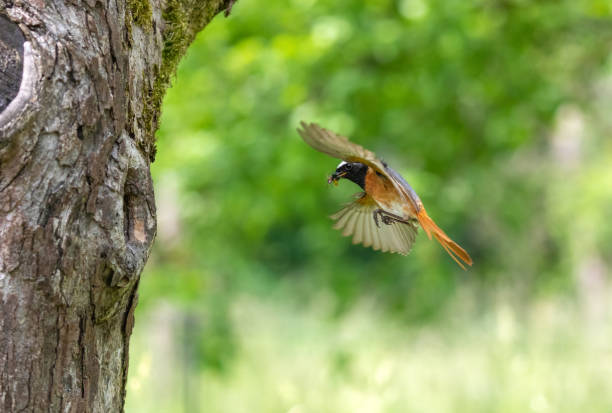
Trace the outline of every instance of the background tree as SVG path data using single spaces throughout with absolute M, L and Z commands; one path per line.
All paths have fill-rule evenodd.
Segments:
M 128 361 L 128 349 L 139 278 L 156 231 L 156 215 L 149 166 L 155 155 L 154 134 L 158 122 L 161 100 L 179 60 L 194 37 L 217 13 L 228 8 L 231 2 L 182 0 L 90 0 L 79 2 L 57 0 L 1 1 L 0 11 L 0 241 L 0 411 L 34 411 L 115 412 L 123 409 Z

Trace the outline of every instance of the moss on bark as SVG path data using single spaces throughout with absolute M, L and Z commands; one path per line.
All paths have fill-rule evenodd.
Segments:
M 152 10 L 151 5 L 149 0 L 127 0 L 127 7 L 131 16 L 131 21 L 143 28 L 145 31 L 149 31 L 151 26 L 152 18 Z
M 146 90 L 143 90 L 144 102 L 143 114 L 145 127 L 156 131 L 161 106 L 165 92 L 168 87 L 182 57 L 198 32 L 210 22 L 214 16 L 226 8 L 224 0 L 212 0 L 208 1 L 196 0 L 168 0 L 162 12 L 162 18 L 165 26 L 162 32 L 163 38 L 162 60 L 161 65 L 153 68 L 155 72 L 155 80 L 152 89 L 145 86 Z M 155 149 L 153 148 L 150 156 L 154 157 Z M 148 0 L 131 0 L 137 2 Z

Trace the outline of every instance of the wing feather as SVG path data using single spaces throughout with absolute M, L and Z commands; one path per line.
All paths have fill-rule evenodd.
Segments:
M 355 223 L 358 216 L 358 214 L 354 213 L 357 211 L 351 211 L 348 215 L 347 222 L 342 233 L 343 236 L 349 236 L 353 234 L 355 229 Z
M 350 209 L 348 208 L 344 208 L 335 214 L 330 217 L 331 218 L 337 222 L 334 225 L 334 229 L 339 229 L 345 226 L 347 220 L 349 216 L 348 213 Z
M 389 225 L 379 222 L 381 227 L 377 227 L 373 218 L 373 211 L 379 207 L 370 196 L 363 193 L 360 198 L 347 205 L 337 213 L 330 217 L 336 221 L 334 228 L 342 231 L 343 236 L 353 236 L 352 242 L 356 244 L 362 244 L 367 247 L 371 246 L 375 250 L 387 251 L 399 253 L 405 255 L 409 253 L 413 245 L 417 229 L 412 224 L 394 223 Z
M 352 241 L 354 244 L 363 243 L 364 239 L 363 238 L 364 226 L 363 219 L 363 215 L 362 211 L 357 211 L 355 215 L 356 215 L 354 233 L 353 239 Z
M 367 247 L 368 242 L 367 237 L 367 233 L 368 227 L 366 219 L 366 215 L 364 211 L 360 211 L 358 221 L 359 229 L 359 233 L 356 232 L 356 234 L 352 241 L 355 245 L 360 243 Z
M 372 227 L 371 230 L 373 234 L 373 246 L 372 246 L 374 250 L 381 250 L 382 248 L 382 243 L 380 237 L 380 233 L 377 228 Z
M 371 227 L 368 223 L 368 219 L 372 219 L 372 217 L 368 217 L 367 213 L 364 213 L 363 216 L 364 233 L 364 237 L 365 237 L 363 245 L 366 247 L 368 247 L 372 246 L 373 242 L 372 237 Z
M 388 226 L 391 230 L 393 232 L 393 236 L 396 248 L 397 248 L 400 253 L 404 254 L 404 247 L 402 239 L 400 232 L 399 227 L 398 223 L 394 223 Z
M 407 253 L 405 251 L 404 243 L 401 236 L 399 227 L 401 226 L 399 225 L 404 225 L 406 224 L 396 223 L 392 223 L 394 224 L 389 225 L 390 229 L 392 230 L 395 243 L 399 253 L 403 254 Z
M 337 134 L 314 123 L 309 123 L 301 122 L 302 129 L 298 129 L 298 133 L 301 135 L 305 142 L 315 149 L 330 156 L 342 159 L 346 161 L 355 161 L 380 164 L 376 166 L 379 168 L 383 165 L 376 157 L 374 153 L 357 144 L 350 141 L 345 137 Z

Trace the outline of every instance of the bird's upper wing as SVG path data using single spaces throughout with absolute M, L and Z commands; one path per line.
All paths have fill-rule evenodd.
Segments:
M 321 152 L 348 162 L 359 162 L 375 168 L 378 172 L 386 174 L 383 162 L 378 159 L 374 153 L 357 144 L 350 141 L 345 137 L 337 134 L 314 123 L 309 123 L 301 122 L 302 129 L 298 129 L 298 133 L 301 135 L 305 142 L 315 149 Z
M 355 143 L 351 142 L 345 137 L 337 134 L 314 123 L 309 124 L 301 122 L 302 129 L 298 128 L 298 132 L 307 144 L 321 152 L 348 162 L 359 162 L 368 165 L 391 181 L 398 192 L 404 199 L 412 204 L 417 212 L 421 209 L 422 205 L 419 198 L 414 191 L 399 174 L 391 169 L 372 152 Z
M 353 244 L 362 244 L 366 247 L 371 247 L 375 250 L 380 250 L 383 252 L 395 252 L 405 255 L 409 253 L 415 240 L 417 229 L 416 224 L 408 224 L 397 222 L 387 225 L 381 222 L 379 228 L 376 224 L 373 218 L 373 212 L 379 207 L 376 203 L 370 196 L 365 193 L 361 193 L 358 199 L 346 205 L 342 210 L 331 216 L 336 222 L 333 228 L 341 230 L 344 236 L 353 236 L 352 240 Z

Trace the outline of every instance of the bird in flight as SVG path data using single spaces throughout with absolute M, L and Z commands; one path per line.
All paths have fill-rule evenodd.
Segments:
M 430 240 L 433 236 L 460 267 L 466 269 L 465 265 L 472 266 L 472 260 L 468 253 L 448 236 L 428 215 L 419 197 L 406 180 L 372 152 L 342 136 L 313 123 L 302 122 L 298 132 L 307 144 L 321 152 L 342 160 L 327 182 L 337 184 L 341 178 L 350 180 L 360 186 L 364 192 L 356 194 L 356 199 L 330 217 L 336 222 L 333 228 L 342 230 L 344 236 L 353 236 L 353 243 L 385 252 L 399 253 L 405 255 L 409 253 L 414 243 L 419 224 L 423 229 Z

